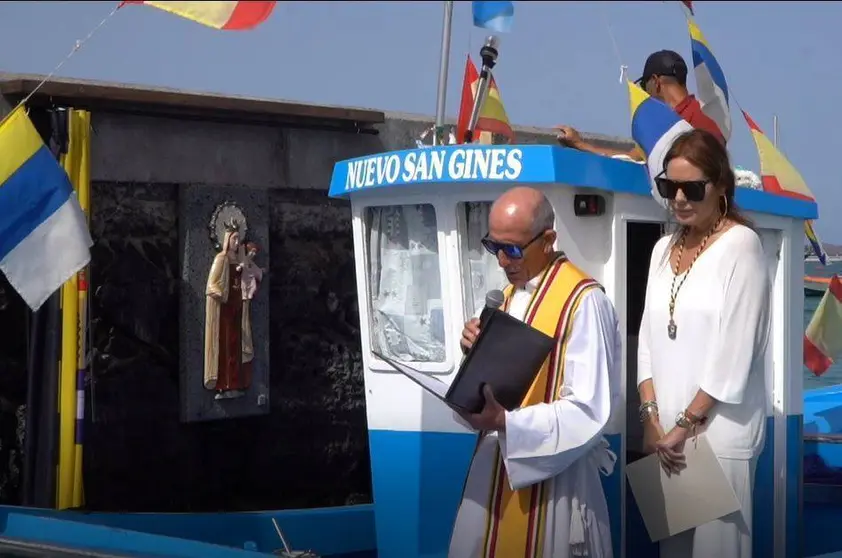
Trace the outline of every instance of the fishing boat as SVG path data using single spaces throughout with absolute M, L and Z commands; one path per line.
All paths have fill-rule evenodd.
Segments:
M 367 413 L 374 504 L 307 510 L 271 510 L 266 512 L 185 514 L 89 513 L 14 507 L 0 507 L 0 551 L 5 555 L 232 557 L 274 555 L 349 558 L 444 558 L 476 436 L 455 421 L 450 410 L 374 355 L 385 346 L 401 344 L 400 333 L 383 327 L 383 316 L 396 316 L 375 297 L 391 262 L 408 262 L 400 281 L 413 290 L 401 316 L 414 329 L 413 350 L 405 342 L 398 356 L 419 369 L 447 380 L 457 371 L 460 357 L 457 345 L 463 322 L 481 305 L 487 291 L 500 287 L 501 278 L 495 262 L 479 246 L 492 200 L 511 186 L 528 185 L 541 189 L 555 206 L 558 247 L 603 285 L 616 308 L 625 338 L 622 403 L 605 434 L 619 461 L 612 474 L 602 480 L 610 512 L 613 550 L 616 557 L 657 557 L 624 476 L 627 465 L 639 458 L 642 435 L 637 418 L 636 369 L 637 331 L 644 302 L 646 261 L 666 226 L 664 210 L 653 201 L 647 170 L 638 164 L 549 145 L 441 145 L 369 155 L 336 163 L 329 186 L 329 197 L 350 201 Z M 836 390 L 808 395 L 809 414 L 803 411 L 801 320 L 804 302 L 803 221 L 819 216 L 815 203 L 740 187 L 735 200 L 756 223 L 768 258 L 765 271 L 773 282 L 773 340 L 769 349 L 767 439 L 758 463 L 754 499 L 754 556 L 781 558 L 816 556 L 842 549 L 842 542 L 829 535 L 842 518 L 842 499 L 836 496 L 835 476 L 828 473 L 825 483 L 803 481 L 804 463 L 818 456 L 829 469 L 842 468 L 842 426 L 832 420 Z M 400 229 L 401 243 L 388 242 L 383 231 Z
M 829 278 L 812 276 L 804 276 L 804 295 L 808 297 L 819 297 L 823 296 L 828 287 L 830 280 Z
M 642 435 L 636 418 L 638 404 L 635 386 L 636 339 L 645 292 L 645 262 L 666 225 L 663 209 L 652 199 L 648 175 L 643 165 L 549 145 L 469 145 L 439 146 L 376 154 L 336 163 L 328 195 L 350 201 L 353 230 L 373 493 L 374 504 L 323 509 L 211 514 L 150 514 L 88 513 L 9 507 L 0 509 L 0 544 L 27 544 L 102 555 L 235 557 L 313 549 L 311 556 L 353 558 L 446 557 L 450 533 L 477 435 L 457 424 L 450 409 L 373 354 L 389 346 L 417 368 L 446 379 L 455 373 L 461 358 L 457 347 L 463 322 L 482 304 L 487 291 L 502 285 L 496 262 L 479 247 L 492 200 L 515 184 L 540 188 L 555 207 L 559 249 L 602 283 L 615 306 L 625 338 L 623 408 L 618 409 L 605 435 L 618 458 L 614 472 L 603 480 L 610 511 L 614 556 L 657 557 L 624 479 L 626 466 L 640 456 Z M 842 507 L 809 500 L 802 484 L 802 376 L 801 324 L 788 318 L 803 314 L 802 221 L 817 218 L 816 204 L 740 187 L 735 200 L 756 223 L 768 257 L 765 271 L 773 282 L 773 341 L 769 349 L 769 407 L 766 446 L 758 461 L 754 508 L 755 555 L 775 557 L 817 556 L 814 542 L 801 531 L 842 513 Z M 384 279 L 402 263 L 408 263 L 398 281 L 408 287 L 412 303 L 403 319 L 415 338 L 409 345 L 382 326 L 390 312 L 376 297 Z M 809 451 L 823 456 L 839 447 L 835 438 L 810 439 Z M 832 425 L 819 429 L 821 411 L 811 413 L 807 432 L 831 433 Z M 389 241 L 390 230 L 403 241 Z
M 411 265 L 411 284 L 423 284 L 427 299 L 414 300 L 439 329 L 440 346 L 436 358 L 416 359 L 413 366 L 447 378 L 458 366 L 457 340 L 465 319 L 474 313 L 488 289 L 495 287 L 489 270 L 494 264 L 477 246 L 491 201 L 510 186 L 524 183 L 542 189 L 555 207 L 560 249 L 602 283 L 616 307 L 625 337 L 626 408 L 618 411 L 606 436 L 619 459 L 616 469 L 603 481 L 611 515 L 615 556 L 657 556 L 657 548 L 650 543 L 624 478 L 626 465 L 640 455 L 641 434 L 636 420 L 637 398 L 635 388 L 636 337 L 646 281 L 639 271 L 665 226 L 663 211 L 651 198 L 648 175 L 641 165 L 552 146 L 448 146 L 381 154 L 336 164 L 329 195 L 351 199 L 353 219 L 357 271 L 378 557 L 444 556 L 475 437 L 457 424 L 448 409 L 373 355 L 384 341 L 375 294 L 379 286 L 370 279 L 382 276 L 381 237 L 385 218 L 410 238 L 402 262 L 424 257 L 425 265 Z M 802 220 L 817 218 L 816 204 L 749 189 L 738 189 L 737 201 L 757 224 L 768 257 L 766 270 L 774 284 L 774 342 L 770 348 L 768 438 L 758 464 L 754 523 L 756 556 L 801 556 L 801 361 L 801 328 L 787 317 L 803 313 L 803 290 Z M 606 208 L 604 212 L 576 209 L 581 207 Z

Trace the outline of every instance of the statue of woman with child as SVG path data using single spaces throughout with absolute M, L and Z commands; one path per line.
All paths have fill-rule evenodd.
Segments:
M 219 206 L 214 212 L 210 226 L 212 239 L 219 251 L 214 258 L 209 272 L 206 289 L 204 380 L 204 388 L 217 392 L 214 399 L 221 400 L 243 397 L 251 384 L 254 347 L 252 335 L 250 307 L 264 273 L 253 261 L 259 249 L 257 245 L 251 242 L 245 243 L 247 228 L 245 216 L 240 208 L 229 202 Z

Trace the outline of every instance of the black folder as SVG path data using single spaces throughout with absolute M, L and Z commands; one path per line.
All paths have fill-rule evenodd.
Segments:
M 475 343 L 462 362 L 455 378 L 447 392 L 446 399 L 449 404 L 473 413 L 481 412 L 485 402 L 482 390 L 484 384 L 489 384 L 497 401 L 509 412 L 519 407 L 543 364 L 556 344 L 556 340 L 531 326 L 498 310 L 494 310 L 481 331 Z

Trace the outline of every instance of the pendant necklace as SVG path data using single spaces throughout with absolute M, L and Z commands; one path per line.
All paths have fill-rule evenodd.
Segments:
M 683 255 L 687 233 L 687 229 L 683 230 L 679 239 L 677 248 L 678 252 L 676 261 L 673 267 L 673 278 L 671 288 L 669 307 L 669 321 L 667 331 L 669 339 L 675 340 L 677 336 L 677 326 L 674 319 L 674 314 L 677 296 L 680 290 L 688 276 L 694 264 L 704 249 L 708 241 L 714 232 L 719 228 L 724 216 L 720 216 L 702 240 L 695 254 L 677 287 L 676 286 L 676 281 L 679 275 L 679 268 Z

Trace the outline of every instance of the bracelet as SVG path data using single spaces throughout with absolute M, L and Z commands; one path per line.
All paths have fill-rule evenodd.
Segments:
M 650 400 L 642 403 L 639 408 L 639 419 L 641 423 L 642 423 L 651 418 L 658 416 L 658 405 L 656 401 Z
M 694 426 L 699 425 L 704 425 L 706 422 L 708 417 L 706 416 L 700 417 L 694 414 L 688 410 L 684 410 L 684 414 Z

